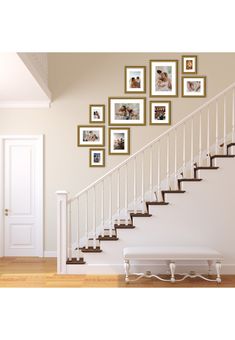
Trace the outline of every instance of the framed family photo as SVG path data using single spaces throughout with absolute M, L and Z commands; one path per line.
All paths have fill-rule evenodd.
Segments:
M 182 56 L 182 73 L 185 74 L 193 74 L 197 73 L 197 56 Z
M 146 125 L 146 98 L 132 98 L 118 97 L 109 98 L 109 125 L 113 126 L 128 125 Z
M 130 153 L 130 128 L 109 128 L 109 154 L 112 155 L 129 155 Z
M 206 95 L 206 77 L 204 76 L 192 76 L 190 77 L 182 77 L 182 97 L 205 97 Z
M 146 67 L 144 66 L 126 66 L 125 69 L 125 93 L 145 93 L 146 91 Z
M 166 96 L 171 97 L 178 97 L 178 60 L 150 60 L 150 97 L 162 97 Z
M 105 165 L 105 149 L 90 149 L 90 162 L 89 160 L 90 167 L 104 167 Z
M 150 104 L 150 125 L 170 125 L 171 123 L 171 102 L 169 101 L 151 101 Z
M 105 105 L 90 105 L 89 116 L 89 121 L 91 124 L 96 123 L 104 123 L 105 121 Z
M 77 127 L 78 139 L 78 146 L 104 146 L 105 142 L 105 127 L 103 126 L 79 126 Z

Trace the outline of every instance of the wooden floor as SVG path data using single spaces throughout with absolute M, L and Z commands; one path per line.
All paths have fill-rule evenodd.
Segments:
M 222 283 L 220 284 L 207 282 L 200 279 L 188 279 L 180 283 L 174 284 L 161 282 L 154 279 L 141 279 L 134 283 L 125 284 L 123 275 L 56 275 L 56 259 L 52 258 L 29 258 L 9 257 L 7 258 L 0 258 L 0 287 L 43 287 L 47 288 L 76 287 L 123 287 L 133 288 L 136 287 L 140 288 L 143 287 L 151 288 L 158 287 L 235 287 L 235 275 L 227 275 L 222 277 Z

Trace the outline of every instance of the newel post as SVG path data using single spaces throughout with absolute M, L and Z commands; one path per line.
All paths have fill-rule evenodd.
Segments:
M 60 274 L 66 274 L 67 249 L 67 208 L 68 192 L 64 191 L 58 191 L 56 192 L 57 198 L 57 273 Z

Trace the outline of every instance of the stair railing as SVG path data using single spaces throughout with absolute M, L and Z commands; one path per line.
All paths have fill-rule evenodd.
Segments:
M 235 82 L 195 110 L 179 122 L 108 172 L 103 176 L 69 199 L 67 191 L 57 191 L 57 201 L 58 273 L 66 273 L 66 264 L 77 263 L 82 263 L 83 252 L 92 251 L 100 251 L 98 238 L 107 236 L 111 238 L 114 231 L 114 224 L 118 225 L 122 224 L 127 227 L 129 223 L 129 214 L 130 210 L 144 214 L 146 210 L 146 201 L 156 200 L 161 201 L 162 197 L 161 191 L 165 189 L 170 190 L 178 190 L 178 177 L 194 177 L 194 166 L 210 166 L 210 158 L 211 152 L 218 153 L 222 151 L 225 155 L 227 151 L 227 141 L 235 142 Z

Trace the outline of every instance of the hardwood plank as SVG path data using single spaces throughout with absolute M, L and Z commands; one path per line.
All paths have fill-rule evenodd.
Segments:
M 56 259 L 52 258 L 13 258 L 0 258 L 0 287 L 17 287 L 31 288 L 35 287 L 50 288 L 63 288 L 67 287 L 76 288 L 107 288 L 123 287 L 128 288 L 159 288 L 164 287 L 179 288 L 208 287 L 212 288 L 235 287 L 235 275 L 223 275 L 221 284 L 207 282 L 200 279 L 188 279 L 182 282 L 173 284 L 163 282 L 153 279 L 147 279 L 143 278 L 136 282 L 126 284 L 124 280 L 124 275 L 56 275 Z

